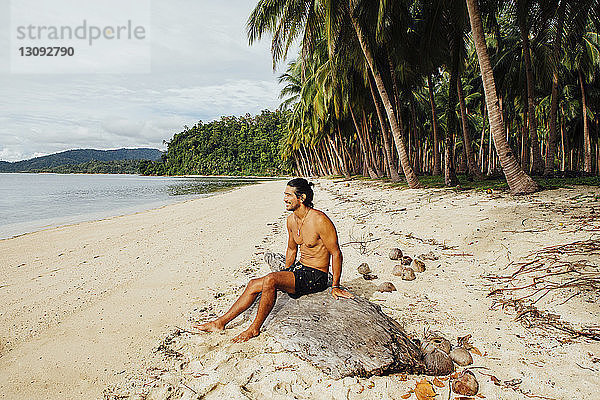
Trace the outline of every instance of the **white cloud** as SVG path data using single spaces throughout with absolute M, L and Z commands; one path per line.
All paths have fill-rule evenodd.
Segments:
M 208 121 L 227 115 L 255 114 L 266 108 L 274 109 L 279 105 L 277 79 L 278 74 L 273 74 L 268 40 L 249 48 L 245 34 L 246 20 L 256 1 L 230 0 L 226 2 L 174 0 L 152 0 L 151 39 L 152 72 L 148 74 L 70 74 L 26 75 L 1 73 L 8 70 L 7 60 L 0 60 L 0 86 L 4 89 L 0 101 L 0 160 L 12 161 L 74 148 L 92 147 L 101 149 L 142 146 L 164 149 L 163 140 L 168 140 L 186 125 L 191 126 L 199 120 Z M 7 35 L 3 30 L 0 34 L 1 51 L 8 49 Z M 0 15 L 0 22 L 6 22 L 6 17 Z

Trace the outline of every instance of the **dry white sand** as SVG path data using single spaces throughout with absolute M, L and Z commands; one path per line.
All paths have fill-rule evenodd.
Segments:
M 219 288 L 230 283 L 234 271 L 244 267 L 255 250 L 255 244 L 271 230 L 267 223 L 274 220 L 284 211 L 282 182 L 269 182 L 135 214 L 41 231 L 0 242 L 0 397 L 11 399 L 44 399 L 101 398 L 103 389 L 125 371 L 135 369 L 173 325 L 184 324 L 187 312 L 201 305 Z
M 3 269 L 0 291 L 0 395 L 9 398 L 98 398 L 108 384 L 107 396 L 139 398 L 264 398 L 365 399 L 398 398 L 409 391 L 421 377 L 397 374 L 384 377 L 331 379 L 311 365 L 283 351 L 265 333 L 247 343 L 233 344 L 229 341 L 245 327 L 236 324 L 222 334 L 176 334 L 176 326 L 189 329 L 191 319 L 209 318 L 227 309 L 248 279 L 269 272 L 260 262 L 264 250 L 283 252 L 287 240 L 282 195 L 284 182 L 271 182 L 129 216 L 49 230 L 0 242 L 0 263 Z M 401 190 L 359 181 L 337 183 L 321 179 L 315 190 L 315 207 L 326 212 L 337 226 L 341 243 L 367 241 L 366 246 L 344 245 L 343 283 L 359 294 L 382 306 L 383 311 L 400 322 L 408 333 L 422 337 L 424 329 L 439 331 L 456 344 L 456 337 L 471 334 L 473 344 L 485 354 L 474 358 L 481 394 L 491 399 L 547 398 L 551 399 L 596 398 L 600 385 L 600 343 L 537 328 L 527 329 L 515 320 L 515 311 L 492 308 L 496 299 L 486 296 L 496 286 L 483 275 L 514 273 L 513 265 L 543 247 L 600 237 L 600 232 L 584 230 L 595 220 L 580 218 L 600 212 L 597 188 L 583 187 L 553 190 L 516 198 L 504 193 L 458 192 L 451 190 Z M 562 305 L 558 305 L 571 291 L 545 297 L 538 305 L 576 324 L 597 325 L 600 310 L 597 293 L 583 293 Z M 390 274 L 395 262 L 386 257 L 391 247 L 399 247 L 410 257 L 433 251 L 440 259 L 426 262 L 427 270 L 410 283 Z M 355 269 L 361 262 L 368 262 L 380 279 L 365 282 Z M 377 284 L 391 280 L 399 291 L 384 294 L 376 291 Z M 599 266 L 599 256 L 582 254 L 580 260 Z M 448 398 L 448 388 L 436 388 L 439 400 Z M 499 378 L 501 385 L 494 385 L 489 375 Z

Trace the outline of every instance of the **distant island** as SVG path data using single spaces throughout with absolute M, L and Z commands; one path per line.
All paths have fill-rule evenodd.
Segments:
M 130 173 L 135 174 L 139 172 L 140 161 L 157 161 L 161 159 L 162 153 L 159 149 L 145 148 L 137 148 L 131 149 L 123 148 L 114 150 L 76 149 L 16 162 L 10 162 L 0 161 L 0 172 L 43 172 L 66 173 Z

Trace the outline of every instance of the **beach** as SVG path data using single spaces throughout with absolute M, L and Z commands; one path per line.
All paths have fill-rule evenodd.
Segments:
M 125 371 L 136 368 L 150 351 L 174 325 L 185 324 L 187 313 L 200 305 L 215 292 L 230 284 L 235 271 L 245 266 L 255 250 L 255 243 L 270 232 L 268 224 L 284 212 L 282 182 L 269 182 L 135 214 L 51 229 L 0 241 L 0 264 L 3 270 L 0 292 L 0 397 L 11 399 L 101 398 L 103 389 Z
M 310 364 L 280 349 L 266 333 L 247 343 L 230 343 L 245 325 L 234 324 L 222 334 L 193 334 L 192 322 L 207 320 L 226 310 L 240 293 L 248 279 L 270 272 L 262 260 L 266 251 L 284 252 L 287 241 L 283 195 L 285 180 L 242 187 L 207 198 L 196 199 L 130 215 L 50 229 L 0 241 L 0 263 L 3 269 L 0 291 L 0 397 L 11 399 L 116 398 L 311 398 L 356 399 L 400 398 L 415 387 L 415 382 L 428 377 L 398 374 L 380 377 L 332 379 Z M 516 310 L 501 306 L 502 297 L 488 295 L 506 282 L 492 277 L 509 275 L 534 252 L 556 245 L 600 239 L 596 215 L 600 210 L 597 188 L 584 186 L 549 190 L 517 198 L 505 192 L 465 191 L 450 189 L 401 189 L 373 181 L 319 179 L 315 188 L 315 207 L 325 212 L 335 224 L 344 256 L 343 286 L 379 305 L 412 336 L 422 338 L 427 331 L 437 331 L 456 344 L 456 338 L 468 335 L 482 356 L 474 354 L 474 370 L 484 398 L 519 399 L 529 397 L 549 399 L 594 398 L 600 386 L 600 342 L 516 321 Z M 554 291 L 536 303 L 540 309 L 559 315 L 575 327 L 597 325 L 600 309 L 597 292 Z M 413 258 L 427 253 L 426 270 L 410 282 L 391 274 L 396 263 L 387 256 L 395 246 Z M 599 266 L 599 253 L 573 255 L 574 262 Z M 356 268 L 366 261 L 379 279 L 365 281 Z M 393 282 L 398 291 L 383 294 L 375 289 L 383 281 Z M 449 398 L 447 385 L 435 388 L 439 398 Z

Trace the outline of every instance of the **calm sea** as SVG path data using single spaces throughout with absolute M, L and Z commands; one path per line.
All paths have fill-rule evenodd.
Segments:
M 179 201 L 210 195 L 217 191 L 237 186 L 255 183 L 265 179 L 246 178 L 180 177 L 151 177 L 132 175 L 39 174 L 0 173 L 0 239 L 6 238 L 50 227 L 99 219 L 146 210 Z

